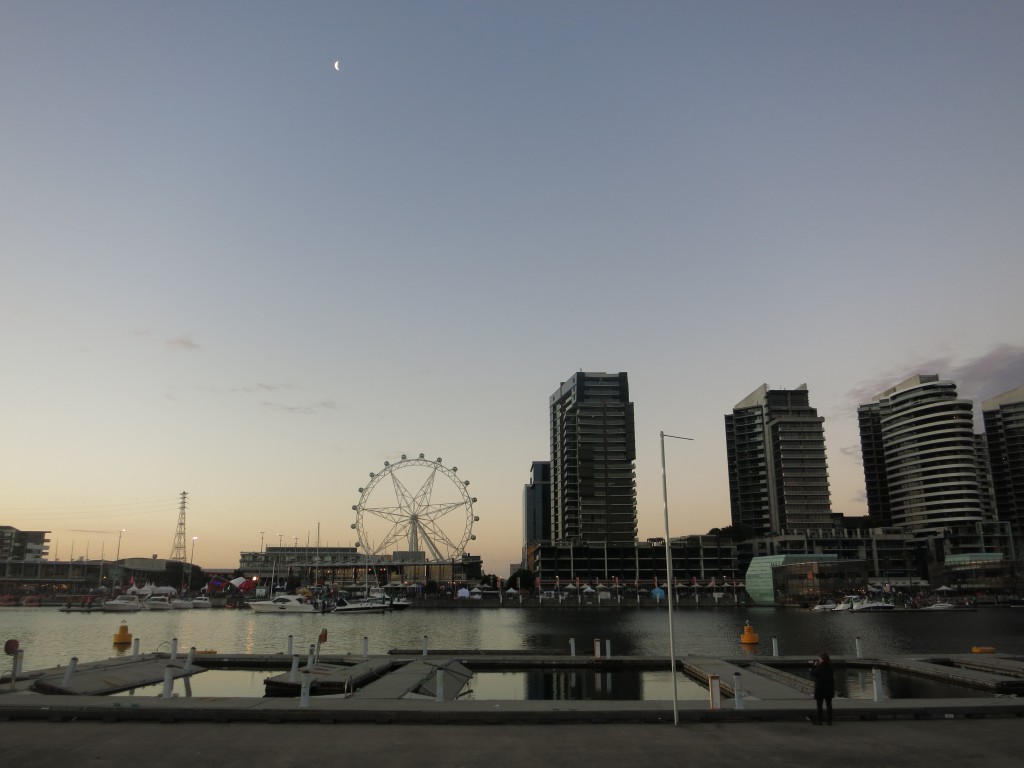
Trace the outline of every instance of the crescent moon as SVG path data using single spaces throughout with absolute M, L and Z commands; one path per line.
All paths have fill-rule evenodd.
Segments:
M 340 60 L 336 60 L 333 65 L 333 66 L 336 71 L 340 71 Z

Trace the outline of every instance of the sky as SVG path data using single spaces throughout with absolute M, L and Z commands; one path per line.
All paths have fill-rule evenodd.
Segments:
M 169 557 L 175 542 L 180 492 L 188 491 L 186 546 L 198 566 L 236 567 L 239 553 L 281 543 L 353 546 L 358 488 L 403 454 L 441 458 L 477 499 L 470 549 L 491 573 L 506 575 L 522 549 L 522 495 L 532 461 L 549 459 L 548 398 L 574 371 L 627 371 L 636 414 L 639 538 L 665 535 L 659 432 L 694 438 L 665 445 L 670 534 L 702 533 L 730 523 L 723 416 L 755 389 L 806 386 L 825 424 L 833 511 L 866 514 L 855 407 L 915 373 L 939 373 L 975 401 L 1024 385 L 1024 150 L 1024 4 L 1016 2 L 642 1 L 175 2 L 9 0 L 0 11 L 0 350 L 0 524 L 51 532 L 50 557 Z

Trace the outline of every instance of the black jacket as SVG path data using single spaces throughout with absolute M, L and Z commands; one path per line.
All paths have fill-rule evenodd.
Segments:
M 835 684 L 833 668 L 831 662 L 825 662 L 821 663 L 815 663 L 811 668 L 810 673 L 814 681 L 814 694 L 815 698 L 833 698 L 835 694 Z

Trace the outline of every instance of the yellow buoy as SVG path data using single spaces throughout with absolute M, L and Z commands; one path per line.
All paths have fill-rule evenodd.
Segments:
M 996 653 L 996 648 L 989 646 L 973 646 L 972 649 L 972 653 L 978 654 L 989 653 Z
M 131 644 L 132 640 L 132 636 L 128 628 L 126 621 L 122 621 L 113 637 L 113 645 L 118 646 Z
M 740 642 L 743 644 L 759 644 L 759 636 L 751 625 L 749 621 L 747 621 L 744 626 L 743 633 L 740 638 Z

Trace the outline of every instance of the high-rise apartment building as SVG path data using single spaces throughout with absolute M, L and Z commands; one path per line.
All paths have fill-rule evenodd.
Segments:
M 1024 538 L 1024 385 L 998 396 L 983 401 L 982 410 L 989 455 L 996 512 L 1000 520 L 1009 522 L 1014 540 L 1020 543 Z
M 886 523 L 919 534 L 940 534 L 957 526 L 981 521 L 983 517 L 971 402 L 958 397 L 956 385 L 935 375 L 917 375 L 881 393 L 870 402 L 859 406 L 858 412 L 869 512 Z
M 532 542 L 551 542 L 551 463 L 547 461 L 536 461 L 531 464 L 529 483 L 524 488 L 523 500 L 524 522 L 524 544 L 528 545 Z
M 588 542 L 633 543 L 637 535 L 637 516 L 635 478 L 635 438 L 634 405 L 629 399 L 627 374 L 578 372 L 564 382 L 550 398 L 551 487 L 551 539 L 555 542 Z
M 809 395 L 806 385 L 790 390 L 774 390 L 762 385 L 734 407 L 733 412 L 725 416 L 725 423 L 732 523 L 752 528 L 757 536 L 776 534 L 789 528 L 831 527 L 831 509 L 823 421 L 809 403 Z

